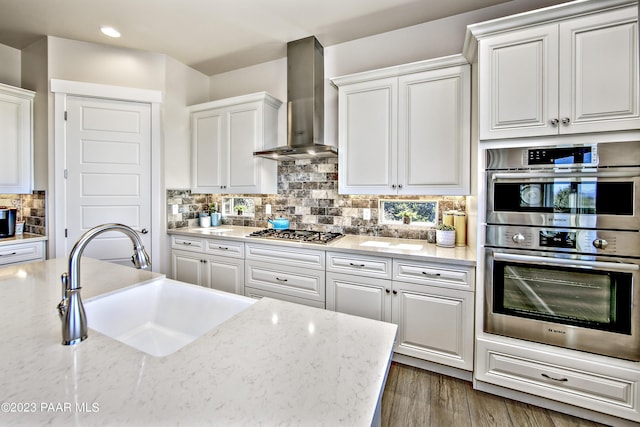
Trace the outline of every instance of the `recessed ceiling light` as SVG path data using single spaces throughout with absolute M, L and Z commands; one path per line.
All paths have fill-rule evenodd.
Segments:
M 107 36 L 115 38 L 117 38 L 121 36 L 120 32 L 115 29 L 115 28 L 107 26 L 103 26 L 100 28 L 101 32 Z

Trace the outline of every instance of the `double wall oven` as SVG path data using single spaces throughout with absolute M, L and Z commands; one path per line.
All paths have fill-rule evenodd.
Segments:
M 495 149 L 487 150 L 487 200 L 485 254 L 485 332 L 497 334 L 640 362 L 640 293 L 637 287 L 640 282 L 640 141 L 550 147 Z

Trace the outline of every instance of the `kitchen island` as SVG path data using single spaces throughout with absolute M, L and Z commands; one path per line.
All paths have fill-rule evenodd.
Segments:
M 6 303 L 1 315 L 3 348 L 0 357 L 4 372 L 0 380 L 2 409 L 0 425 L 216 425 L 220 426 L 255 425 L 287 425 L 368 426 L 379 421 L 379 405 L 389 365 L 397 326 L 391 324 L 266 298 L 262 299 L 185 347 L 166 357 L 154 357 L 91 330 L 87 340 L 75 346 L 61 346 L 60 322 L 56 309 L 61 296 L 59 275 L 67 269 L 67 259 L 55 259 L 46 261 L 0 268 L 0 297 Z M 83 300 L 117 289 L 157 278 L 163 275 L 83 258 L 81 271 Z

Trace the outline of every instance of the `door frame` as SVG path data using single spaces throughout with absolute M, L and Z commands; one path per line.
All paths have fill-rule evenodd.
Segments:
M 164 208 L 162 173 L 161 126 L 161 104 L 164 96 L 161 91 L 64 80 L 50 79 L 50 91 L 54 94 L 53 131 L 53 141 L 50 140 L 48 162 L 48 177 L 50 184 L 48 197 L 49 249 L 49 258 L 66 257 L 66 241 L 64 235 L 66 223 L 66 188 L 64 175 L 66 154 L 66 131 L 64 115 L 68 96 L 89 97 L 151 104 L 151 110 L 151 259 L 153 271 L 159 271 L 161 255 L 160 243 Z

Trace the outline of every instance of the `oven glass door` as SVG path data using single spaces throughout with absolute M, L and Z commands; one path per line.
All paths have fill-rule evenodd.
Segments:
M 574 267 L 549 263 L 525 263 L 512 260 L 493 260 L 493 312 L 513 316 L 624 334 L 631 335 L 631 317 L 633 273 L 595 268 Z
M 559 178 L 545 181 L 536 181 L 494 182 L 493 187 L 493 211 L 498 212 L 559 213 L 586 215 L 633 215 L 634 195 L 634 185 L 633 181 L 619 182 L 598 182 L 596 178 L 574 179 L 573 180 Z

